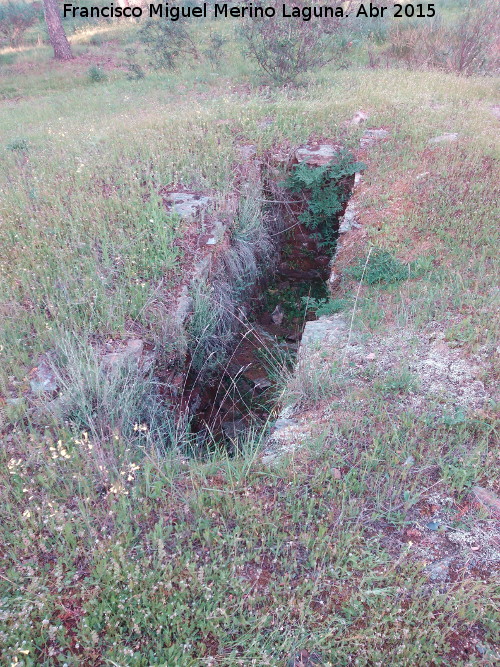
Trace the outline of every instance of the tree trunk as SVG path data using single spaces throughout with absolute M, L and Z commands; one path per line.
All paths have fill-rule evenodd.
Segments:
M 54 57 L 59 60 L 67 60 L 72 59 L 73 55 L 63 27 L 57 3 L 57 0 L 43 0 L 44 14 L 47 28 L 50 41 L 54 51 Z

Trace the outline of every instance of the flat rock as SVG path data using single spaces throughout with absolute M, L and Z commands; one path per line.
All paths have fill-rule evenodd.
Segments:
M 325 165 L 332 161 L 341 149 L 340 145 L 332 144 L 320 144 L 316 145 L 305 145 L 298 148 L 295 153 L 296 158 L 299 163 L 305 162 L 310 166 L 316 167 Z
M 57 391 L 58 387 L 56 376 L 52 370 L 50 365 L 46 359 L 41 359 L 38 365 L 29 373 L 31 391 L 36 394 L 51 393 Z
M 429 138 L 428 145 L 443 143 L 450 143 L 458 140 L 458 133 L 446 133 L 430 139 Z
M 334 315 L 327 317 L 320 317 L 318 320 L 307 322 L 305 326 L 300 345 L 300 351 L 321 342 L 328 342 L 330 344 L 336 340 L 340 343 L 344 341 L 347 336 L 348 328 L 347 323 L 341 315 Z
M 332 270 L 329 277 L 328 282 L 328 286 L 331 292 L 333 292 L 339 288 L 341 284 L 341 274 L 337 273 L 333 270 Z
M 349 121 L 351 125 L 359 125 L 364 122 L 369 118 L 369 115 L 365 112 L 361 110 L 358 110 L 353 116 L 350 121 Z
M 360 147 L 365 148 L 375 144 L 389 137 L 389 132 L 381 127 L 377 129 L 367 129 L 363 134 L 360 140 Z
M 183 325 L 192 311 L 194 306 L 193 298 L 189 294 L 188 287 L 184 286 L 180 295 L 177 302 L 177 306 L 174 317 L 176 322 L 180 325 Z
M 432 581 L 437 582 L 444 582 L 448 577 L 450 564 L 452 559 L 449 557 L 434 562 L 429 565 L 424 569 L 426 573 Z
M 358 213 L 354 203 L 352 199 L 348 202 L 344 215 L 341 219 L 339 229 L 339 234 L 348 233 L 351 229 L 361 227 L 357 220 Z
M 186 220 L 191 220 L 197 217 L 201 210 L 206 208 L 211 203 L 211 198 L 200 193 L 191 193 L 179 191 L 180 192 L 172 192 L 168 194 L 167 203 L 170 207 L 170 209 Z

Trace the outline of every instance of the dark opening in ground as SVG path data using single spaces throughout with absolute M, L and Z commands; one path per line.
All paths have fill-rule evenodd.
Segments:
M 246 306 L 239 335 L 220 375 L 216 381 L 205 386 L 197 386 L 197 376 L 193 374 L 186 385 L 186 392 L 193 407 L 192 431 L 198 434 L 199 443 L 214 442 L 224 444 L 230 452 L 234 450 L 236 441 L 252 426 L 273 425 L 268 416 L 279 406 L 279 390 L 284 378 L 293 368 L 305 323 L 309 320 L 316 319 L 315 306 L 329 297 L 327 283 L 334 246 L 322 244 L 320 236 L 300 221 L 300 215 L 307 205 L 307 196 L 294 198 L 296 203 L 274 206 L 274 213 L 284 217 L 283 231 L 277 244 L 278 259 L 274 265 L 274 269 L 259 282 Z M 339 221 L 344 213 L 354 182 L 353 176 L 343 180 L 342 206 L 336 215 L 331 218 L 331 227 L 338 235 Z M 276 191 L 270 196 L 275 202 Z

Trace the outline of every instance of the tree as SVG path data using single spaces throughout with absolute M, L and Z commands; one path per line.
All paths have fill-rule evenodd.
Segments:
M 56 0 L 43 0 L 44 12 L 45 20 L 50 41 L 54 51 L 54 57 L 58 60 L 69 60 L 73 57 L 69 43 L 65 34 Z

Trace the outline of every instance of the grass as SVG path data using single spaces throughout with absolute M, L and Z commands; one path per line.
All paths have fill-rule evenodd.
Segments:
M 361 215 L 366 234 L 347 263 L 353 264 L 373 246 L 389 253 L 396 267 L 419 261 L 420 272 L 396 283 L 359 283 L 345 276 L 338 298 L 368 343 L 395 330 L 423 337 L 433 321 L 465 357 L 481 353 L 484 385 L 492 388 L 499 375 L 494 359 L 498 291 L 495 127 L 490 108 L 495 102 L 495 80 L 398 69 L 321 70 L 303 88 L 269 89 L 237 54 L 215 74 L 209 63 L 131 82 L 117 66 L 105 66 L 108 80 L 94 85 L 87 77 L 88 68 L 108 53 L 106 43 L 88 45 L 92 31 L 73 37 L 79 57 L 73 64 L 53 65 L 44 46 L 14 52 L 14 60 L 2 63 L 0 115 L 0 244 L 7 250 L 0 261 L 1 318 L 0 337 L 0 555 L 0 639 L 5 665 L 300 665 L 298 654 L 333 665 L 496 664 L 498 653 L 496 560 L 478 560 L 478 551 L 455 551 L 449 581 L 432 582 L 426 568 L 450 549 L 449 531 L 493 531 L 493 520 L 470 499 L 475 483 L 498 492 L 498 420 L 493 402 L 473 413 L 427 397 L 416 412 L 404 401 L 420 387 L 404 362 L 382 374 L 371 366 L 338 370 L 327 356 L 286 389 L 311 410 L 305 447 L 270 466 L 261 462 L 262 433 L 243 443 L 233 459 L 219 451 L 197 461 L 181 450 L 160 451 L 159 438 L 138 408 L 137 392 L 156 398 L 154 383 L 139 386 L 130 368 L 109 387 L 92 352 L 99 343 L 140 335 L 160 356 L 165 325 L 160 316 L 182 269 L 184 225 L 165 211 L 158 193 L 161 187 L 179 181 L 220 195 L 215 208 L 234 187 L 238 145 L 254 142 L 260 154 L 280 142 L 294 144 L 312 137 L 341 137 L 354 148 L 363 129 L 344 125 L 359 108 L 370 112 L 369 126 L 389 128 L 390 139 L 372 148 L 364 177 Z M 27 375 L 40 353 L 59 348 L 67 339 L 83 341 L 71 349 L 73 408 L 61 422 L 35 416 L 26 398 Z M 255 201 L 247 201 L 237 232 L 240 244 L 258 244 Z M 130 29 L 111 29 L 116 60 L 131 41 Z M 429 138 L 451 131 L 460 133 L 458 144 L 427 146 Z M 438 518 L 443 532 L 426 527 Z

